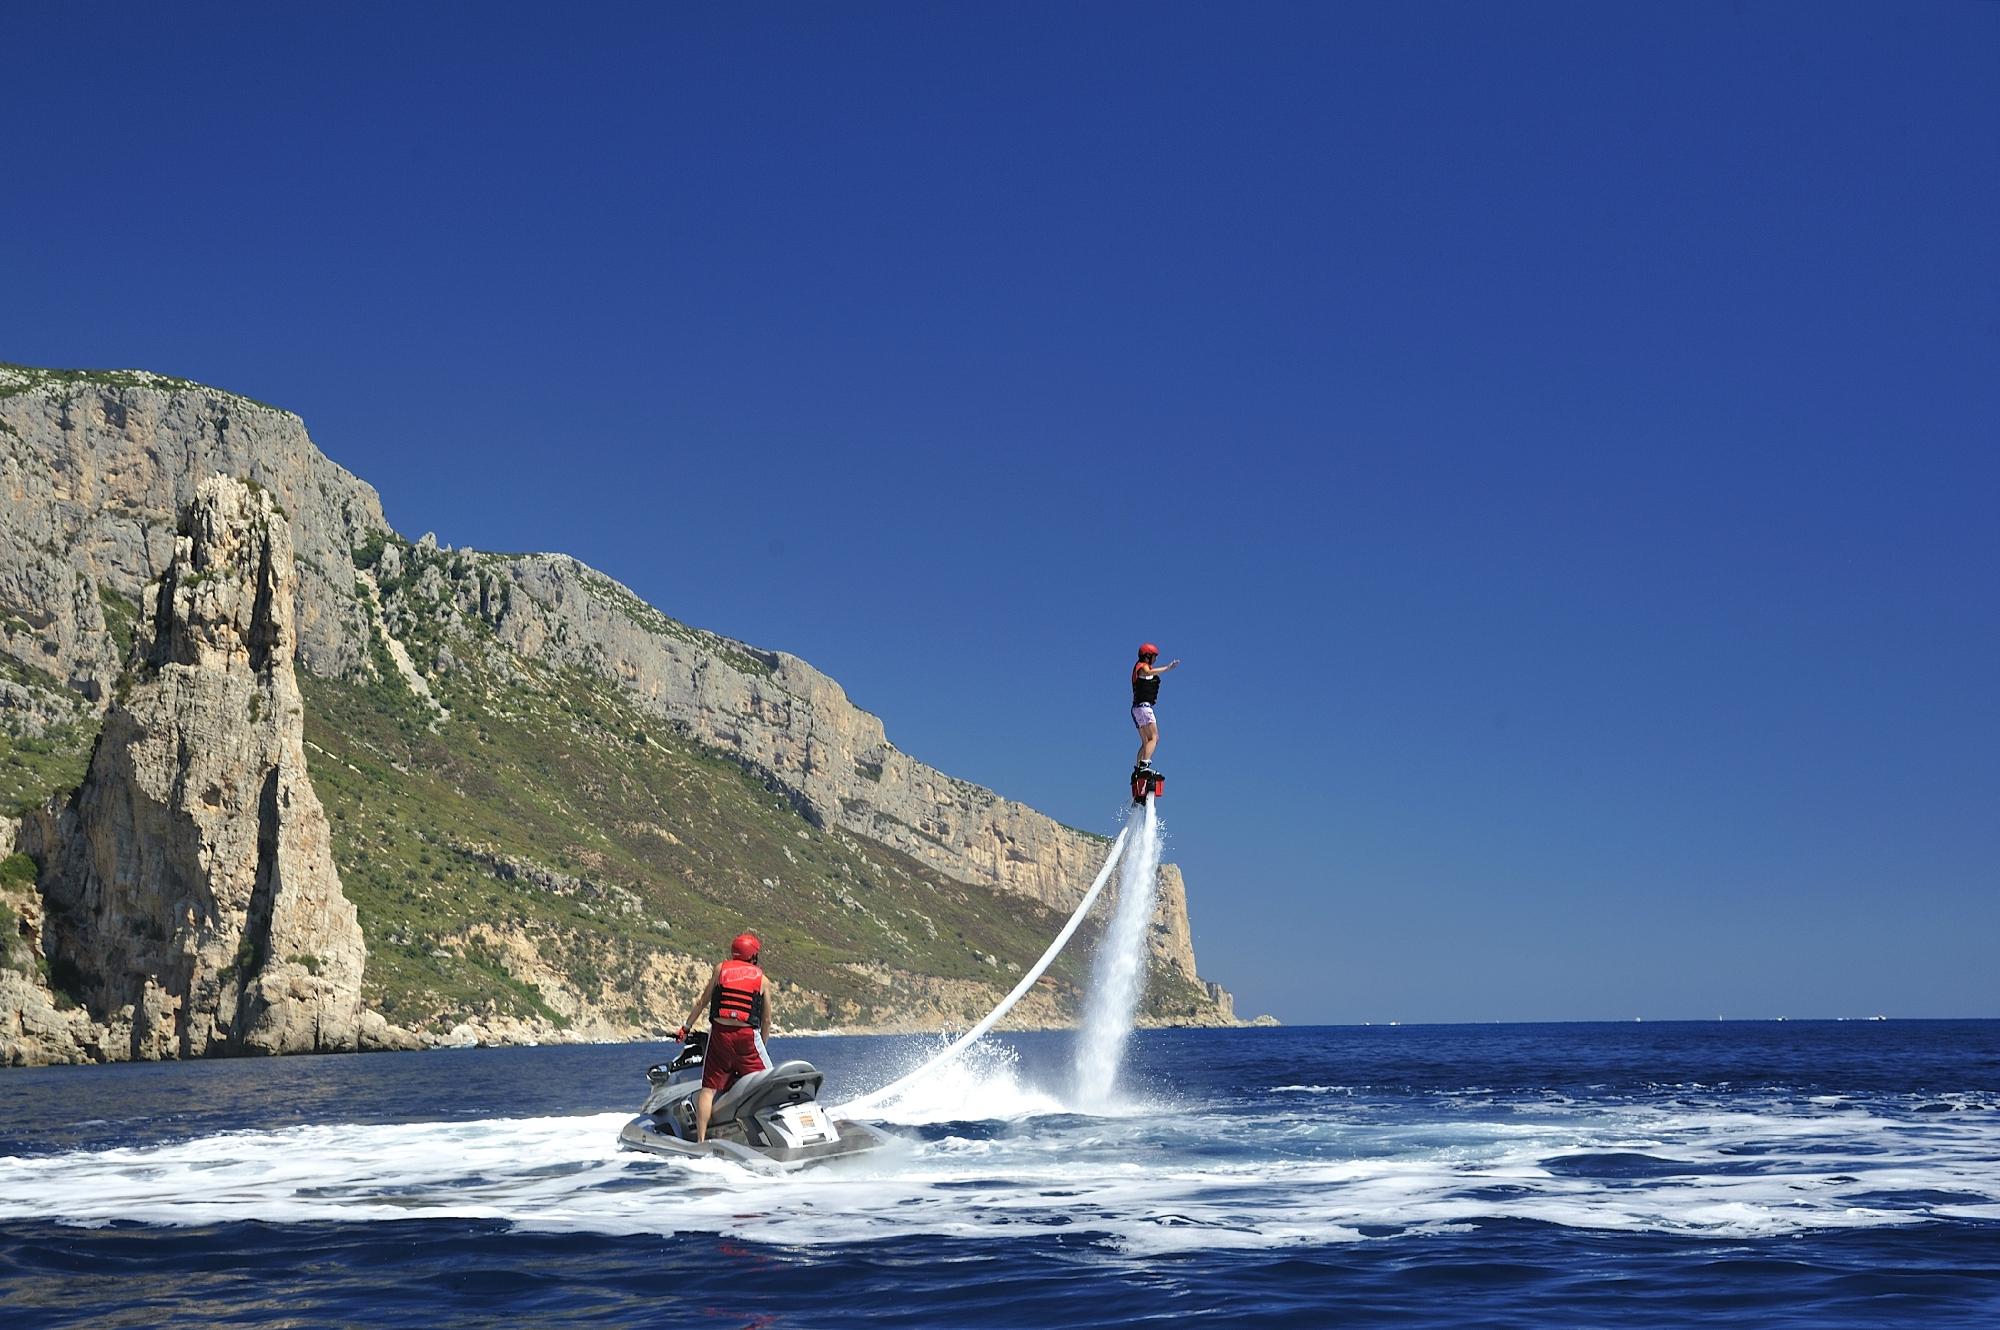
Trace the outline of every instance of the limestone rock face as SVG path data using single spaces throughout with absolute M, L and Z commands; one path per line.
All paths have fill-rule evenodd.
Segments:
M 688 627 L 646 604 L 612 579 L 562 555 L 506 556 L 403 542 L 389 529 L 375 491 L 320 452 L 293 414 L 201 385 L 142 372 L 64 372 L 0 365 L 0 736 L 85 735 L 108 708 L 89 782 L 60 815 L 31 815 L 20 831 L 50 895 L 44 938 L 51 968 L 76 964 L 90 1011 L 51 1005 L 47 1019 L 69 1029 L 91 1019 L 105 1056 L 347 1045 L 341 917 L 350 918 L 329 859 L 324 878 L 298 866 L 324 859 L 324 820 L 299 758 L 298 704 L 289 655 L 314 676 L 399 680 L 440 718 L 443 708 L 429 698 L 456 659 L 475 657 L 504 685 L 525 662 L 612 679 L 682 736 L 731 757 L 829 831 L 886 845 L 955 880 L 1073 909 L 1108 849 L 1108 843 L 902 754 L 836 682 L 798 658 Z M 1170 864 L 1151 936 L 1157 972 L 1197 983 L 1184 883 Z M 289 520 L 288 572 L 254 535 L 230 536 L 218 502 L 255 527 L 265 502 Z M 217 473 L 247 478 L 269 493 L 205 501 L 215 513 L 175 532 L 181 515 Z M 400 1047 L 409 1037 L 377 1020 L 354 1037 L 365 1047 Z M 9 998 L 0 991 L 0 1042 L 5 1039 Z M 1201 1018 L 1227 1011 L 1218 989 Z M 241 589 L 225 590 L 223 572 L 242 573 Z
M 9 935 L 0 935 L 0 1066 L 84 1063 L 103 1060 L 103 1031 L 80 1006 L 62 1005 L 38 973 L 47 960 L 41 947 L 45 915 L 40 896 L 31 885 L 21 888 L 0 880 L 0 919 L 13 925 Z M 20 827 L 13 819 L 0 820 L 0 852 L 12 853 Z
M 507 643 L 524 654 L 611 676 L 690 737 L 729 753 L 792 792 L 815 822 L 879 840 L 958 880 L 980 883 L 1067 911 L 1078 905 L 1109 844 L 903 754 L 887 740 L 881 719 L 853 705 L 839 684 L 796 656 L 761 649 L 683 626 L 654 610 L 629 589 L 565 555 L 531 555 L 489 559 L 458 582 L 460 609 L 483 617 Z M 1193 981 L 1195 970 L 1184 883 L 1177 867 L 1162 868 L 1159 912 L 1151 935 L 1156 962 Z
M 232 394 L 136 371 L 78 377 L 0 366 L 0 652 L 39 667 L 102 703 L 123 655 L 107 631 L 102 589 L 136 605 L 145 587 L 162 575 L 174 553 L 175 522 L 205 478 L 218 473 L 248 478 L 270 491 L 291 519 L 300 564 L 293 591 L 302 658 L 317 672 L 336 673 L 356 668 L 366 647 L 365 619 L 354 593 L 351 549 L 370 534 L 389 530 L 374 489 L 328 459 L 312 442 L 298 416 Z
M 334 865 L 325 814 L 307 776 L 302 741 L 303 708 L 293 668 L 298 585 L 287 521 L 268 493 L 219 475 L 200 484 L 141 637 L 128 698 L 110 710 L 84 785 L 58 818 L 31 821 L 22 839 L 44 864 L 45 950 L 78 978 L 81 997 L 98 1023 L 130 1030 L 125 1056 L 145 1058 L 353 1049 L 359 1040 L 363 937 Z

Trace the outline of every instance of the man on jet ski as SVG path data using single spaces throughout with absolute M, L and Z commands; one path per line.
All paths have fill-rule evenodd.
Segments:
M 753 933 L 745 932 L 731 941 L 731 958 L 719 964 L 695 1002 L 679 1034 L 682 1043 L 705 1006 L 709 1012 L 710 1034 L 704 1059 L 702 1085 L 695 1104 L 697 1143 L 705 1141 L 714 1099 L 743 1075 L 772 1066 L 762 1036 L 773 1027 L 766 979 L 758 963 L 762 945 Z

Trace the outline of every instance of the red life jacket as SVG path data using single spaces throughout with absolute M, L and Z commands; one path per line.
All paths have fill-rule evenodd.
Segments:
M 764 974 L 753 962 L 731 959 L 721 963 L 709 1015 L 712 1025 L 721 1020 L 736 1022 L 760 1029 L 764 1022 Z

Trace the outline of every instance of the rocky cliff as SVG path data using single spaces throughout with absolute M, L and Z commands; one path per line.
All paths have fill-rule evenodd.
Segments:
M 0 651 L 100 701 L 124 662 L 114 629 L 130 616 L 144 588 L 161 576 L 173 554 L 176 524 L 201 482 L 218 473 L 258 483 L 290 515 L 299 570 L 295 609 L 302 663 L 320 674 L 356 669 L 367 640 L 361 607 L 354 594 L 350 550 L 387 526 L 376 491 L 328 459 L 311 441 L 297 415 L 181 380 L 134 371 L 87 375 L 0 365 L 0 630 Z
M 439 1037 L 626 1037 L 677 1025 L 653 991 L 749 918 L 791 933 L 802 1024 L 911 1027 L 979 1015 L 1080 897 L 1107 843 L 910 759 L 829 679 L 799 659 L 693 629 L 662 614 L 615 581 L 563 555 L 500 555 L 403 540 L 387 526 L 373 490 L 320 454 L 294 415 L 210 388 L 139 372 L 69 373 L 0 366 L 0 747 L 0 795 L 27 809 L 74 786 L 127 659 L 148 675 L 162 618 L 138 622 L 147 587 L 159 578 L 172 607 L 177 513 L 215 471 L 254 482 L 288 519 L 297 573 L 268 595 L 288 604 L 303 685 L 305 750 L 331 816 L 330 843 L 370 946 L 362 990 L 369 1007 Z M 1167 867 L 1155 933 L 1155 1019 L 1227 1021 L 1227 993 L 1197 980 L 1181 877 Z M 1073 1008 L 1077 975 L 1060 967 L 1028 1018 L 1055 1022 Z M 113 707 L 104 738 L 137 763 L 142 745 Z M 13 905 L 22 933 L 35 906 Z M 196 806 L 206 786 L 189 766 Z M 194 826 L 203 810 L 173 805 Z M 243 1012 L 222 1022 L 239 1038 Z
M 144 622 L 146 633 L 108 713 L 83 785 L 59 812 L 27 818 L 19 833 L 20 848 L 41 864 L 38 949 L 95 1026 L 79 1041 L 96 1056 L 143 1058 L 355 1049 L 360 1039 L 364 938 L 333 861 L 327 820 L 307 774 L 303 742 L 304 709 L 295 677 L 297 574 L 286 519 L 267 492 L 219 475 L 199 485 Z M 0 1027 L 0 1057 L 25 1055 Z
M 648 606 L 630 589 L 564 555 L 491 556 L 464 550 L 458 559 L 427 559 L 432 574 L 417 581 L 422 615 L 477 616 L 504 642 L 522 655 L 616 680 L 640 706 L 663 717 L 696 741 L 728 754 L 791 793 L 809 819 L 883 843 L 944 874 L 1066 911 L 1074 909 L 1107 850 L 1107 842 L 912 759 L 889 743 L 880 719 L 853 706 L 839 684 L 794 655 L 765 651 L 688 629 Z M 1159 961 L 1192 981 L 1195 965 L 1180 872 L 1170 864 L 1163 871 L 1163 907 L 1154 942 Z M 391 554 L 396 576 L 405 575 L 405 556 Z

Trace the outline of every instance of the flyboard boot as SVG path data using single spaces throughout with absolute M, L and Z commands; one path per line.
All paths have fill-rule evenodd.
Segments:
M 1163 794 L 1164 776 L 1145 762 L 1134 766 L 1130 780 L 1134 804 L 1143 804 L 1148 796 L 1159 797 Z

